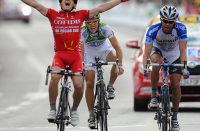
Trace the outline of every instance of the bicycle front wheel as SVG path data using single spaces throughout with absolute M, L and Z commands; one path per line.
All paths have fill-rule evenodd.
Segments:
M 162 127 L 162 131 L 168 131 L 168 127 L 167 116 L 163 116 L 161 125 Z M 166 113 L 165 115 L 167 115 Z
M 169 94 L 170 96 L 169 91 L 169 87 L 165 85 L 166 86 L 161 87 L 165 90 L 164 91 L 162 98 L 162 108 L 163 112 L 162 117 L 162 131 L 168 131 L 170 128 L 170 123 L 169 118 L 170 114 L 169 114 L 171 109 L 170 106 L 170 98 Z
M 102 108 L 100 116 L 100 130 L 103 131 L 108 131 L 107 119 L 108 111 L 108 107 L 107 109 L 108 106 L 107 95 L 105 91 L 105 85 L 103 82 L 101 86 L 102 87 L 101 90 L 101 108 Z
M 66 94 L 66 90 L 61 90 L 60 101 L 59 102 L 58 117 L 59 115 L 57 122 L 58 120 L 58 125 L 59 131 L 64 131 L 65 129 L 66 114 L 67 106 L 67 99 L 68 99 Z
M 107 115 L 106 110 L 102 110 L 102 112 L 100 116 L 100 131 L 108 131 L 107 122 Z

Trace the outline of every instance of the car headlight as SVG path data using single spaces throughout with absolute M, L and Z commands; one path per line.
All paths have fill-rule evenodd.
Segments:
M 22 13 L 25 17 L 26 16 L 30 15 L 32 11 L 31 7 L 27 6 L 23 6 L 22 9 Z

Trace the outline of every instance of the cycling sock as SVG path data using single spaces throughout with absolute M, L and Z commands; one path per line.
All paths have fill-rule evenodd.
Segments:
M 51 104 L 50 106 L 50 110 L 56 110 L 56 105 L 55 104 Z
M 157 96 L 157 92 L 156 88 L 152 88 L 152 98 L 155 98 Z
M 177 111 L 173 111 L 172 120 L 177 120 L 177 114 L 178 112 Z
M 93 117 L 94 115 L 93 111 L 90 111 L 89 117 Z
M 113 87 L 113 83 L 110 83 L 107 85 Z

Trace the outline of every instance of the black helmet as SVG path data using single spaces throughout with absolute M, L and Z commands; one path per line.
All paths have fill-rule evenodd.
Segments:
M 77 1 L 79 0 L 74 0 L 74 3 L 77 4 Z M 63 0 L 59 0 L 59 3 L 63 2 L 61 1 Z

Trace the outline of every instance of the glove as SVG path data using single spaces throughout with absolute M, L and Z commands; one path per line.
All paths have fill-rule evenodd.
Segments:
M 130 0 L 128 0 L 121 0 L 121 2 L 126 2 Z
M 183 68 L 182 75 L 183 73 L 183 78 L 186 79 L 188 79 L 190 74 L 188 70 L 184 69 Z
M 144 69 L 144 76 L 147 77 L 149 76 L 149 71 L 146 69 Z

